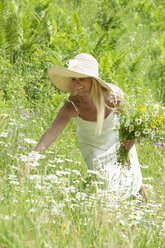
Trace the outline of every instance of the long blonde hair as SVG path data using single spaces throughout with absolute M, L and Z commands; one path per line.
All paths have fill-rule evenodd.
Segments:
M 117 106 L 117 100 L 122 101 L 124 98 L 124 92 L 118 87 L 112 84 L 110 84 L 110 86 L 111 90 L 105 89 L 107 88 L 102 87 L 100 83 L 98 83 L 96 79 L 92 78 L 92 86 L 90 94 L 90 98 L 92 103 L 96 109 L 97 111 L 97 119 L 96 128 L 96 132 L 98 135 L 101 134 L 102 130 L 102 128 L 105 116 L 105 105 L 106 107 L 105 100 L 105 94 L 108 100 L 108 98 L 114 99 L 113 100 L 113 102 L 114 108 L 116 104 Z

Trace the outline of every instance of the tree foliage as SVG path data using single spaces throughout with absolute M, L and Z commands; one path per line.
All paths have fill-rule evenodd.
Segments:
M 149 88 L 156 99 L 165 102 L 165 48 L 164 29 L 165 25 L 164 2 L 160 0 L 155 0 L 151 1 L 147 0 L 135 0 L 131 1 L 119 0 L 74 1 L 64 0 L 35 0 L 31 1 L 27 0 L 22 1 L 14 0 L 0 0 L 0 53 L 2 82 L 0 90 L 10 98 L 8 87 L 11 89 L 13 84 L 10 80 L 10 76 L 7 76 L 8 83 L 4 82 L 4 78 L 10 69 L 16 70 L 14 81 L 19 81 L 21 76 L 24 78 L 22 86 L 25 94 L 30 99 L 36 100 L 36 90 L 42 91 L 43 87 L 48 90 L 47 83 L 47 68 L 55 64 L 61 66 L 66 66 L 66 62 L 76 54 L 82 52 L 90 53 L 96 57 L 100 63 L 100 76 L 104 78 L 108 82 L 112 82 L 118 85 L 125 91 L 129 93 L 131 89 L 144 88 Z M 29 72 L 38 74 L 37 79 L 34 76 L 27 80 Z

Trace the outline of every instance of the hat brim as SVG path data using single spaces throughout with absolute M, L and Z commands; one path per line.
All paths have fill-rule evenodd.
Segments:
M 107 83 L 101 79 L 97 77 L 92 76 L 90 75 L 77 72 L 70 70 L 66 68 L 56 66 L 49 69 L 48 74 L 50 78 L 57 88 L 65 92 L 69 92 L 72 93 L 75 91 L 72 84 L 72 78 L 90 77 L 95 78 L 98 82 L 99 83 L 105 88 L 109 90 L 112 90 L 110 84 Z

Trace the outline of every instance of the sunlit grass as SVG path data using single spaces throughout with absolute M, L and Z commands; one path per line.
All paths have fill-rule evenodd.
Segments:
M 144 96 L 164 103 L 164 8 L 161 0 L 127 1 L 111 1 L 103 0 L 91 1 L 45 0 L 23 1 L 10 0 L 0 3 L 0 132 L 0 247 L 5 248 L 41 248 L 68 248 L 99 248 L 109 247 L 116 248 L 161 248 L 165 247 L 165 159 L 163 146 L 157 147 L 146 141 L 136 145 L 144 182 L 148 197 L 148 203 L 143 196 L 139 195 L 135 198 L 131 197 L 123 201 L 116 201 L 111 194 L 107 192 L 95 175 L 88 170 L 79 150 L 75 124 L 71 121 L 57 141 L 48 148 L 40 157 L 36 157 L 33 151 L 41 136 L 51 124 L 68 95 L 60 92 L 55 88 L 48 78 L 48 68 L 55 65 L 64 66 L 77 53 L 86 52 L 95 56 L 100 65 L 100 77 L 106 81 L 117 84 L 129 95 L 134 94 L 140 102 L 144 102 Z
M 148 202 L 141 196 L 135 199 L 131 198 L 122 202 L 113 200 L 101 186 L 100 190 L 97 185 L 96 178 L 88 171 L 77 146 L 78 145 L 73 122 L 67 127 L 57 142 L 50 147 L 46 152 L 37 158 L 31 155 L 36 142 L 49 124 L 42 119 L 42 115 L 48 115 L 50 110 L 45 110 L 45 114 L 41 112 L 38 115 L 31 110 L 25 109 L 20 106 L 4 118 L 1 118 L 0 137 L 0 144 L 1 148 L 0 159 L 1 168 L 0 173 L 1 186 L 0 197 L 0 243 L 1 247 L 163 247 L 165 237 L 164 204 L 165 183 L 163 150 L 156 148 L 148 144 L 141 145 L 137 144 L 137 148 L 140 162 L 142 166 L 143 182 L 146 188 L 148 196 Z

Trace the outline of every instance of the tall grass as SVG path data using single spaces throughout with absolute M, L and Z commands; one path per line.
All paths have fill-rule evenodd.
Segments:
M 150 88 L 155 98 L 164 102 L 164 47 L 164 14 L 162 1 L 134 1 L 130 2 L 124 1 L 108 1 L 104 0 L 90 1 L 54 1 L 50 0 L 40 1 L 7 1 L 1 0 L 0 8 L 1 18 L 0 25 L 1 31 L 1 44 L 0 42 L 2 64 L 9 61 L 22 71 L 26 71 L 28 67 L 32 67 L 38 74 L 42 74 L 44 80 L 47 75 L 47 68 L 55 64 L 64 66 L 68 60 L 76 54 L 82 52 L 87 52 L 92 54 L 100 61 L 100 75 L 104 77 L 108 82 L 113 82 L 120 85 L 127 93 L 127 87 L 135 87 Z M 29 83 L 28 88 L 31 88 Z
M 78 148 L 78 142 L 76 134 L 76 125 L 71 121 L 60 137 L 41 157 L 29 159 L 29 155 L 45 130 L 49 127 L 68 95 L 57 90 L 49 80 L 47 74 L 48 68 L 54 65 L 65 66 L 69 59 L 78 53 L 83 52 L 91 53 L 98 59 L 100 66 L 100 76 L 108 82 L 116 83 L 128 94 L 136 94 L 140 102 L 144 103 L 144 95 L 164 104 L 165 98 L 164 73 L 165 69 L 164 58 L 164 26 L 164 3 L 159 0 L 126 1 L 100 0 L 93 1 L 45 0 L 22 1 L 10 0 L 0 0 L 0 7 L 0 168 L 0 247 L 54 247 L 131 247 L 165 247 L 165 220 L 164 211 L 165 177 L 164 166 L 165 160 L 163 147 L 155 147 L 146 141 L 142 144 L 136 144 L 139 160 L 142 167 L 143 180 L 148 196 L 148 203 L 140 195 L 135 199 L 131 198 L 122 202 L 113 200 L 107 192 L 103 190 L 95 175 L 88 171 L 86 165 Z

